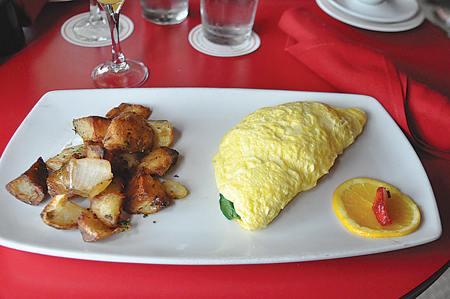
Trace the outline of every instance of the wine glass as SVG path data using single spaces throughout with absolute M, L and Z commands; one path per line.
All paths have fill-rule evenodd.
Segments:
M 147 68 L 143 63 L 129 59 L 125 59 L 125 57 L 121 50 L 119 36 L 119 23 L 120 11 L 125 0 L 97 0 L 107 14 L 110 29 L 112 45 L 112 59 L 105 62 L 97 66 L 93 71 L 91 75 L 94 82 L 97 86 L 102 88 L 129 87 L 136 87 L 142 85 L 147 80 L 149 72 Z
M 90 11 L 89 12 L 89 16 L 82 19 L 75 24 L 72 29 L 75 37 L 83 41 L 92 42 L 102 42 L 110 40 L 111 36 L 108 24 L 106 19 L 101 15 L 99 6 L 96 0 L 89 0 Z

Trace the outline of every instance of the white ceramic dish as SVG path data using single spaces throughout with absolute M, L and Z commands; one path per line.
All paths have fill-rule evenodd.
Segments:
M 177 130 L 173 146 L 181 155 L 179 163 L 166 178 L 182 182 L 191 193 L 167 208 L 146 218 L 136 215 L 132 217 L 130 231 L 112 236 L 95 243 L 84 243 L 78 230 L 62 231 L 44 225 L 39 215 L 48 199 L 37 207 L 27 205 L 12 197 L 4 188 L 0 188 L 0 245 L 25 251 L 63 257 L 103 261 L 168 264 L 244 264 L 293 262 L 347 257 L 402 249 L 436 240 L 441 234 L 441 224 L 433 192 L 426 174 L 415 152 L 400 129 L 379 103 L 371 97 L 356 95 L 286 91 L 230 89 L 167 88 L 163 89 L 78 90 L 50 92 L 44 95 L 23 122 L 7 146 L 0 161 L 0 184 L 4 186 L 23 172 L 40 156 L 47 160 L 76 138 L 72 129 L 72 119 L 92 115 L 102 115 L 122 102 L 142 104 L 153 109 L 152 119 L 168 119 Z M 216 153 L 221 138 L 246 115 L 261 107 L 299 100 L 308 101 L 319 101 L 342 107 L 359 107 L 367 113 L 368 121 L 364 131 L 337 161 L 329 173 L 321 179 L 317 187 L 298 195 L 267 228 L 252 232 L 241 229 L 237 223 L 228 220 L 221 214 L 211 160 Z M 420 208 L 423 220 L 418 230 L 407 236 L 389 239 L 377 239 L 365 238 L 352 233 L 343 226 L 334 213 L 331 202 L 332 191 L 343 181 L 360 176 L 375 178 L 391 183 L 410 196 Z
M 353 16 L 342 11 L 336 7 L 331 4 L 330 0 L 316 0 L 316 2 L 321 9 L 328 14 L 334 18 L 340 21 L 353 26 L 360 28 L 374 31 L 387 32 L 398 32 L 410 30 L 417 27 L 421 25 L 425 18 L 423 13 L 420 9 L 415 16 L 409 19 L 401 22 L 392 23 L 388 23 L 374 22 L 366 20 Z
M 331 4 L 345 13 L 367 21 L 387 23 L 396 23 L 408 20 L 414 17 L 419 10 L 419 6 L 416 0 L 387 0 L 378 5 L 371 5 L 363 3 L 357 0 L 328 0 Z

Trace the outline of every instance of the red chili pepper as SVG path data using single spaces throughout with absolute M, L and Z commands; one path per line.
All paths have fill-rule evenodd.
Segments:
M 378 187 L 374 203 L 372 207 L 372 209 L 376 217 L 378 222 L 383 226 L 390 224 L 391 224 L 391 220 L 389 216 L 388 215 L 386 205 L 387 198 L 389 197 L 385 187 Z

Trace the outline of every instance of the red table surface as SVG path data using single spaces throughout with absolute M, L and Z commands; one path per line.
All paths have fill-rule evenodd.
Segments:
M 399 298 L 419 285 L 448 261 L 450 256 L 450 207 L 449 194 L 450 162 L 417 150 L 430 179 L 438 204 L 443 226 L 443 236 L 436 241 L 420 246 L 386 253 L 347 258 L 295 263 L 255 265 L 194 266 L 133 264 L 89 261 L 54 257 L 18 251 L 0 246 L 0 298 L 61 298 L 106 297 L 113 298 L 122 297 L 207 298 L 211 297 L 294 298 Z M 306 6 L 346 35 L 367 45 L 385 52 L 399 68 L 416 80 L 425 84 L 450 97 L 450 41 L 444 33 L 427 21 L 413 30 L 397 33 L 373 32 L 352 27 L 333 19 L 320 10 L 313 0 L 292 0 L 280 1 L 260 0 L 254 28 L 262 40 L 261 48 L 249 55 L 232 58 L 211 57 L 198 52 L 191 47 L 187 38 L 190 30 L 200 23 L 199 0 L 191 1 L 189 18 L 178 26 L 158 26 L 143 20 L 138 0 L 128 0 L 121 11 L 133 20 L 135 27 L 133 34 L 122 43 L 122 49 L 127 57 L 142 61 L 149 67 L 150 77 L 143 87 L 226 87 L 334 92 L 333 88 L 285 52 L 286 35 L 276 25 L 285 9 L 298 5 Z M 41 96 L 52 90 L 95 88 L 90 78 L 91 70 L 101 62 L 110 58 L 110 47 L 90 48 L 75 46 L 65 41 L 60 34 L 60 28 L 69 17 L 88 10 L 88 1 L 48 3 L 32 27 L 26 28 L 27 46 L 15 55 L 0 59 L 0 127 L 0 149 L 1 153 L 22 121 Z

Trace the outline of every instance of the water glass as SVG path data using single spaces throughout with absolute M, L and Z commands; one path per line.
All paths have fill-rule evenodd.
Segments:
M 161 25 L 171 25 L 178 24 L 182 22 L 187 18 L 188 14 L 189 0 L 140 0 L 142 11 L 143 17 L 147 20 L 153 23 Z
M 258 0 L 201 0 L 201 14 L 203 35 L 210 41 L 217 44 L 234 46 L 243 44 L 250 39 L 251 34 L 257 8 Z

